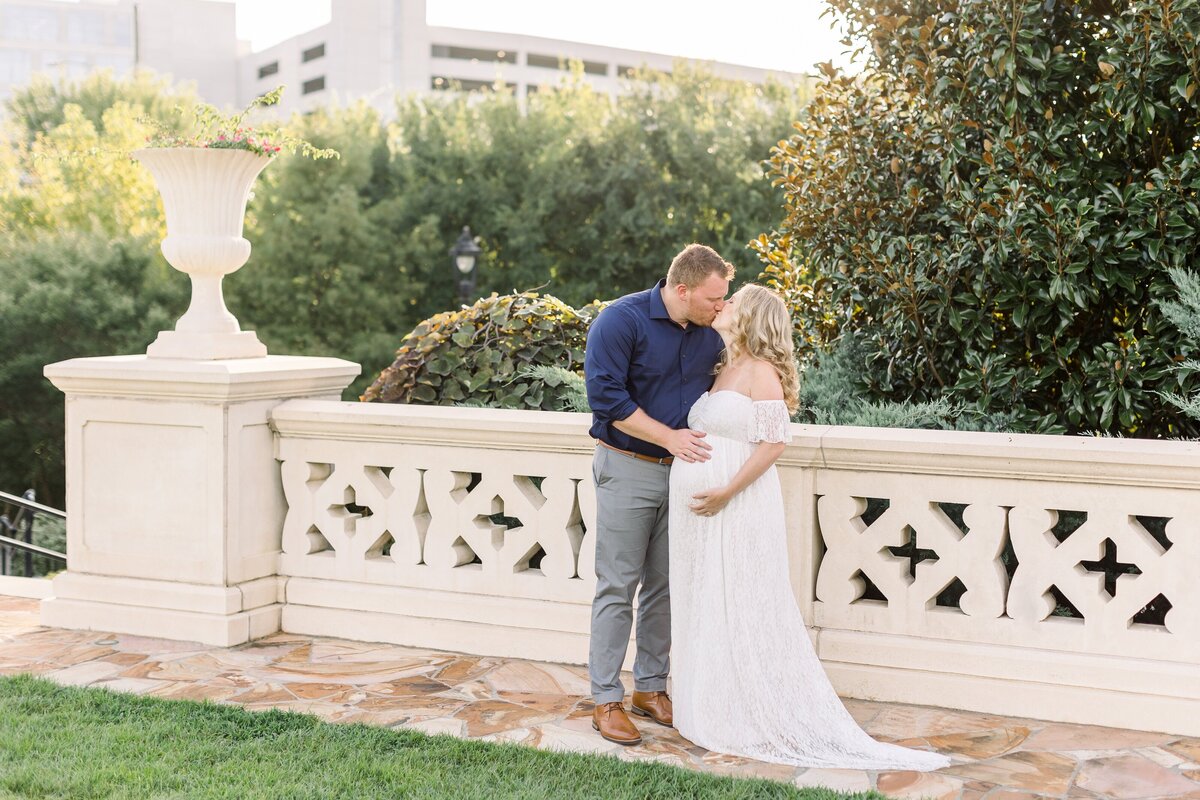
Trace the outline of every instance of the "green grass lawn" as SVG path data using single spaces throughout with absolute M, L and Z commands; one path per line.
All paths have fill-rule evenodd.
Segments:
M 247 712 L 239 707 L 131 696 L 95 689 L 69 688 L 26 676 L 0 678 L 0 798 L 322 798 L 605 798 L 800 798 L 818 800 L 879 795 L 851 795 L 820 789 L 799 789 L 775 782 L 710 776 L 660 764 L 628 763 L 609 757 L 544 752 L 513 745 L 497 745 L 360 725 L 329 724 L 307 715 L 279 712 Z

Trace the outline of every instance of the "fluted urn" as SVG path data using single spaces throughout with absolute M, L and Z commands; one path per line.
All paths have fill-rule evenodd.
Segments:
M 143 148 L 132 153 L 152 174 L 163 202 L 168 232 L 160 247 L 170 266 L 190 276 L 192 291 L 189 307 L 171 331 L 162 331 L 146 351 L 148 357 L 203 360 L 264 357 L 268 352 L 253 331 L 242 331 L 236 318 L 226 308 L 221 287 L 224 276 L 240 269 L 250 257 L 251 245 L 242 235 L 245 210 L 254 180 L 270 161 L 269 157 L 244 150 L 195 148 Z

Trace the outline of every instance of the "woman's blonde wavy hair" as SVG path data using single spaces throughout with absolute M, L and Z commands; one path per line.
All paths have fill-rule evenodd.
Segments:
M 787 408 L 792 414 L 797 410 L 799 402 L 799 379 L 795 361 L 792 335 L 793 327 L 786 305 L 780 296 L 765 287 L 755 284 L 746 284 L 735 293 L 736 302 L 733 307 L 734 314 L 731 323 L 731 338 L 717 365 L 716 371 L 723 369 L 726 364 L 744 354 L 771 364 L 780 378 Z

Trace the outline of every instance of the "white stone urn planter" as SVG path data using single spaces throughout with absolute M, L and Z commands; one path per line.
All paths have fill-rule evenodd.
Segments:
M 205 360 L 263 357 L 268 353 L 253 331 L 242 331 L 236 318 L 226 309 L 222 289 L 223 277 L 241 268 L 249 258 L 252 245 L 242 237 L 245 209 L 255 178 L 271 162 L 269 157 L 244 150 L 176 147 L 139 149 L 132 154 L 152 173 L 163 202 L 168 232 L 160 247 L 169 265 L 191 277 L 192 291 L 190 306 L 171 331 L 162 331 L 146 351 L 148 357 Z

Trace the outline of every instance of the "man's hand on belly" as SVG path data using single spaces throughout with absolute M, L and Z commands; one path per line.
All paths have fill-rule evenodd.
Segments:
M 705 433 L 700 431 L 685 428 L 670 431 L 665 441 L 660 444 L 675 457 L 690 463 L 707 461 L 710 457 L 711 445 L 704 441 Z
M 711 446 L 704 442 L 705 433 L 686 428 L 680 429 L 672 429 L 651 417 L 639 408 L 629 418 L 611 423 L 615 428 L 628 435 L 659 446 L 667 450 L 672 456 L 688 462 L 700 462 L 708 460 Z

